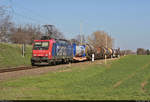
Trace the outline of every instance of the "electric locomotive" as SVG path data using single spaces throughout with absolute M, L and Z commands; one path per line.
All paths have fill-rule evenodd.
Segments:
M 73 57 L 73 48 L 72 44 L 68 41 L 64 39 L 56 39 L 43 37 L 41 40 L 34 40 L 32 54 L 31 62 L 32 66 L 33 66 L 40 63 L 44 64 L 42 63 L 46 64 L 44 63 L 51 65 L 55 65 L 59 63 L 67 63 L 72 61 Z

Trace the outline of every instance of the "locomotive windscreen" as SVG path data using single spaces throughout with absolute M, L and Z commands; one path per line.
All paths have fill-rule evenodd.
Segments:
M 35 42 L 33 48 L 33 50 L 48 50 L 49 46 L 49 42 Z

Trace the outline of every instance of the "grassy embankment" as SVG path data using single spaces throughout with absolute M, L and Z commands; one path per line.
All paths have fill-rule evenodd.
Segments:
M 100 64 L 95 64 L 83 65 L 69 68 L 70 70 L 66 69 L 67 71 L 64 70 L 63 72 L 58 71 L 56 72 L 51 72 L 47 74 L 44 75 L 25 77 L 19 79 L 8 81 L 4 81 L 0 83 L 0 89 L 1 87 L 0 96 L 0 100 L 7 99 L 36 99 L 41 100 L 46 99 L 50 100 L 55 99 L 69 99 L 74 100 L 72 99 L 78 100 L 83 99 L 98 100 L 96 99 L 109 100 L 150 100 L 149 94 L 150 92 L 150 56 L 136 56 L 132 55 L 134 56 L 126 56 L 118 60 L 115 60 L 110 63 L 106 65 Z
M 31 65 L 30 62 L 31 55 L 32 51 L 31 53 L 32 49 L 32 46 L 27 46 L 26 49 L 26 56 L 24 57 L 22 57 L 21 47 L 23 46 L 16 44 L 12 44 L 0 43 L 0 68 L 12 67 L 21 66 L 29 66 Z

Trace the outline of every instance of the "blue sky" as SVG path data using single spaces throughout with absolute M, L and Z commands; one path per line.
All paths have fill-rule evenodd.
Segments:
M 80 33 L 80 22 L 82 22 L 83 27 L 82 31 L 85 36 L 89 35 L 93 32 L 97 30 L 103 30 L 109 33 L 115 40 L 115 47 L 119 47 L 122 49 L 130 49 L 135 50 L 139 47 L 150 49 L 150 0 L 0 0 L 0 3 L 9 5 L 13 7 L 14 12 L 12 13 L 13 17 L 13 21 L 14 21 L 19 24 L 31 23 L 34 24 L 52 24 L 56 26 L 67 38 L 71 38 L 76 36 L 76 35 Z

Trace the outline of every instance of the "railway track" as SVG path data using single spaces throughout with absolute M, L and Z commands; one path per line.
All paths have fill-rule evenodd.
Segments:
M 42 66 L 29 66 L 19 67 L 5 68 L 0 69 L 0 73 L 10 72 L 17 71 L 26 70 L 40 68 L 47 67 L 52 68 L 50 67 L 62 66 L 66 66 L 68 64 L 60 64 L 58 65 L 54 66 L 56 65 L 50 66 L 46 65 L 48 66 L 42 65 L 44 66 L 40 65 Z M 78 64 L 76 63 L 72 63 L 72 65 L 74 64 Z M 81 63 L 85 63 L 83 62 L 78 62 Z M 87 61 L 86 60 L 86 62 L 87 62 Z
M 54 71 L 60 70 L 60 71 L 61 72 L 68 70 L 66 69 L 71 69 L 73 67 L 79 67 L 83 65 L 87 65 L 90 64 L 88 65 L 95 64 L 103 64 L 106 62 L 103 60 L 95 60 L 94 62 L 88 61 L 76 63 L 66 64 L 61 64 L 54 66 L 37 66 L 31 67 L 33 66 L 24 67 L 10 68 L 0 69 L 0 82 L 6 80 L 19 78 L 25 76 L 31 76 L 38 75 L 50 72 L 56 72 Z M 115 60 L 119 58 L 114 58 L 112 59 L 106 59 L 109 60 Z M 61 71 L 60 69 L 62 69 Z
M 60 65 L 52 66 L 47 66 L 49 65 L 45 66 L 46 65 L 40 66 L 28 66 L 20 67 L 6 68 L 0 69 L 0 73 L 11 72 L 15 71 L 26 70 L 38 68 L 49 67 L 49 68 L 52 67 L 61 66 L 65 66 L 68 64 L 58 64 Z M 77 64 L 82 63 L 82 64 L 92 62 L 90 61 L 83 61 L 85 62 L 71 63 L 71 65 L 73 65 Z M 109 60 L 113 60 L 111 59 L 106 59 Z M 105 60 L 100 60 L 103 61 Z M 113 59 L 115 59 L 114 57 Z
M 62 66 L 66 66 L 68 64 L 59 64 L 57 65 L 44 65 L 30 66 L 18 67 L 4 68 L 0 69 L 0 73 L 11 72 L 16 71 L 27 70 L 40 68 L 47 67 L 51 68 L 52 67 Z M 72 65 L 74 64 L 78 64 L 76 63 L 72 63 Z M 80 63 L 85 63 L 83 62 L 77 62 Z M 87 62 L 87 61 L 86 60 L 86 62 Z
M 32 67 L 34 66 L 27 66 L 25 67 L 21 67 L 9 68 L 0 69 L 0 73 L 10 72 L 22 70 L 26 70 L 30 69 L 37 68 L 36 66 Z

